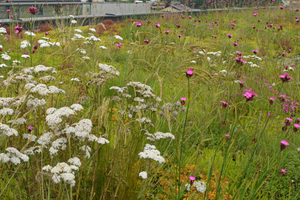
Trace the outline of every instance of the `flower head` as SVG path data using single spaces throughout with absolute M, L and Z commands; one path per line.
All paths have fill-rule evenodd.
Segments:
M 31 131 L 33 130 L 33 126 L 29 125 L 31 126 L 28 126 L 28 130 Z
M 228 103 L 224 101 L 220 101 L 223 109 L 224 109 L 228 106 L 229 107 L 231 107 Z
M 32 13 L 30 14 L 34 15 L 37 13 L 38 13 L 37 8 L 32 6 L 33 7 L 29 7 L 28 9 L 28 13 Z
M 245 94 L 244 92 L 243 97 L 244 95 L 247 100 L 248 101 L 253 100 L 254 96 L 258 97 L 256 96 L 259 96 L 255 93 L 254 92 L 251 88 L 250 89 L 246 90 L 248 89 L 245 89 Z
M 119 43 L 115 46 L 118 47 L 120 48 L 122 45 L 122 43 Z
M 187 78 L 190 78 L 193 74 L 193 72 L 194 74 L 193 69 L 189 68 L 186 73 Z
M 155 25 L 158 29 L 161 25 L 159 23 L 156 23 Z
M 283 140 L 281 142 L 280 150 L 282 151 L 287 147 L 285 146 L 289 146 L 289 143 L 287 141 Z
M 259 53 L 259 51 L 257 50 L 253 50 L 251 51 L 255 54 Z
M 227 34 L 228 38 L 232 38 L 234 36 L 231 34 Z
M 289 80 L 293 80 L 291 76 L 287 73 L 284 74 L 279 76 L 282 80 L 284 82 L 288 82 Z
M 142 23 L 140 22 L 136 22 L 136 26 L 135 24 L 136 27 L 141 27 L 142 25 Z

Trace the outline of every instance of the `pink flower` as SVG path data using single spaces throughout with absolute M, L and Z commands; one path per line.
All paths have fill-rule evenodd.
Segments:
M 284 82 L 288 82 L 289 80 L 293 80 L 291 76 L 287 73 L 284 74 L 279 76 L 282 80 Z
M 179 28 L 182 26 L 179 24 L 177 24 L 176 27 Z
M 246 92 L 243 94 L 243 97 L 244 95 L 247 100 L 248 101 L 253 100 L 254 96 L 258 97 L 256 96 L 259 96 L 255 93 L 254 92 L 251 88 L 250 89 L 246 90 L 248 89 L 243 90 Z
M 8 10 L 10 9 L 6 10 L 6 12 L 10 13 L 10 10 Z
M 284 6 L 280 6 L 280 9 L 284 9 Z
M 161 26 L 158 22 L 157 24 L 154 25 L 157 27 L 157 28 Z
M 295 10 L 296 12 L 300 10 L 298 9 L 297 7 Z
M 270 115 L 270 112 L 268 112 L 267 117 L 271 116 Z
M 300 20 L 298 19 L 296 19 L 296 22 L 299 22 Z
M 188 178 L 192 181 L 195 181 L 197 179 L 195 177 L 191 176 Z
M 165 30 L 164 33 L 169 34 L 170 32 L 170 30 Z
M 149 40 L 147 39 L 144 40 L 145 43 L 149 43 Z
M 118 47 L 120 48 L 122 45 L 122 43 L 119 43 L 115 46 Z
M 238 46 L 238 43 L 236 42 L 232 43 L 235 45 L 233 46 Z
M 296 149 L 298 150 L 299 151 L 300 151 L 300 147 Z
M 231 107 L 228 103 L 224 101 L 219 101 L 222 103 L 222 107 L 224 110 L 227 106 L 230 107 Z
M 293 120 L 293 119 L 286 117 L 285 119 L 290 122 L 294 121 Z
M 228 38 L 232 38 L 234 36 L 231 34 L 227 34 Z
M 259 51 L 257 50 L 253 50 L 251 51 L 255 54 L 259 53 Z
M 32 6 L 33 7 L 29 7 L 28 9 L 28 13 L 32 13 L 30 14 L 34 15 L 37 13 L 38 13 L 37 8 Z
M 182 35 L 180 34 L 178 34 L 179 39 Z
M 281 169 L 282 174 L 283 173 L 286 173 L 286 170 L 285 169 Z
M 28 130 L 31 131 L 33 130 L 33 126 L 29 125 L 31 126 L 28 126 Z
M 136 26 L 135 24 L 136 27 L 141 27 L 142 25 L 142 23 L 140 22 L 136 22 Z
M 293 128 L 294 132 L 298 132 L 297 131 L 300 127 L 300 125 L 298 124 L 294 124 L 294 130 Z
M 48 35 L 49 33 L 50 32 L 45 32 L 45 35 Z
M 193 74 L 193 72 L 194 74 L 193 69 L 189 68 L 186 73 L 187 78 L 190 78 Z
M 283 140 L 282 139 L 281 144 L 282 144 L 286 146 L 289 146 L 289 143 L 287 141 Z
M 225 134 L 225 137 L 232 137 L 228 134 Z
M 21 31 L 22 33 L 23 27 L 18 25 L 14 27 L 15 31 L 16 34 L 20 33 Z

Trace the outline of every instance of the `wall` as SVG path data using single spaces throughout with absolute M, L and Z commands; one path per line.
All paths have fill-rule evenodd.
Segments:
M 151 13 L 151 4 L 149 3 L 137 3 L 139 4 L 131 3 L 119 3 L 113 2 L 115 3 L 111 3 L 105 2 L 107 3 L 95 3 L 92 5 L 91 12 L 92 15 L 105 15 L 105 13 L 116 14 L 114 15 L 129 14 L 134 14 L 147 13 Z

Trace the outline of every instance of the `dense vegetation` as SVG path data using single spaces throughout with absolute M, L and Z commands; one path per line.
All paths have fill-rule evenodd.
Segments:
M 185 14 L 167 14 L 154 16 L 149 19 L 127 19 L 121 22 L 104 21 L 100 24 L 81 26 L 82 22 L 71 17 L 54 28 L 50 20 L 48 24 L 33 28 L 29 31 L 23 30 L 22 24 L 12 24 L 8 27 L 0 27 L 1 68 L 0 129 L 1 133 L 0 146 L 1 177 L 0 190 L 1 199 L 299 199 L 300 183 L 299 173 L 300 169 L 299 104 L 299 20 L 297 16 L 299 9 L 279 7 L 274 9 L 259 9 L 217 12 L 195 16 Z M 29 8 L 33 21 L 35 9 Z

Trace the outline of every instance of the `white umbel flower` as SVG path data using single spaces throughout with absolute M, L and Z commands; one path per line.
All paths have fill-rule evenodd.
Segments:
M 119 71 L 115 70 L 117 69 L 115 68 L 114 67 L 110 65 L 104 64 L 99 63 L 99 68 L 104 71 L 111 74 L 118 76 L 120 75 Z
M 140 172 L 139 175 L 141 178 L 146 179 L 147 177 L 147 172 L 143 171 L 144 172 Z
M 202 193 L 205 193 L 206 189 L 206 185 L 205 182 L 201 181 L 194 181 L 193 185 L 196 189 L 198 191 Z
M 83 109 L 82 105 L 78 104 L 74 104 L 69 107 L 75 111 L 79 111 L 83 110 Z

